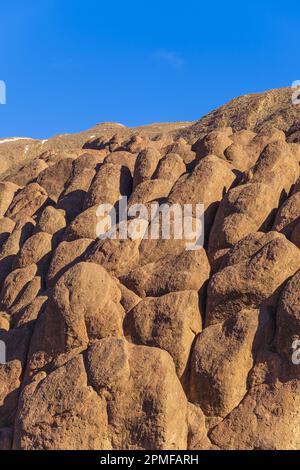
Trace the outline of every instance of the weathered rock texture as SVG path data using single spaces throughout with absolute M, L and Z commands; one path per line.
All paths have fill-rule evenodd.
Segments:
M 295 347 L 300 336 L 300 107 L 291 104 L 291 90 L 284 89 L 238 98 L 195 123 L 160 124 L 131 129 L 116 124 L 106 123 L 77 135 L 58 136 L 47 141 L 22 140 L 2 143 L 0 149 L 0 340 L 6 346 L 6 364 L 0 364 L 0 449 L 251 449 L 300 449 L 300 367 Z M 204 248 L 187 252 L 185 240 L 147 240 L 132 236 L 125 240 L 98 240 L 96 232 L 98 220 L 96 212 L 100 203 L 110 204 L 118 209 L 121 196 L 127 196 L 130 208 L 139 203 L 204 204 L 205 216 Z

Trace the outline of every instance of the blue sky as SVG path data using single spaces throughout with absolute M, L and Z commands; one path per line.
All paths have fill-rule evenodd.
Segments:
M 161 121 L 195 120 L 234 97 L 242 94 L 290 85 L 293 80 L 300 79 L 299 58 L 300 5 L 298 1 L 254 1 L 245 4 L 239 1 L 218 2 L 153 0 L 149 2 L 127 1 L 26 0 L 6 1 L 0 0 L 1 19 L 0 34 L 0 79 L 7 83 L 7 105 L 0 105 L 0 137 L 15 136 L 48 137 L 56 133 L 75 132 L 88 128 L 99 122 L 106 121 L 120 122 L 129 126 Z

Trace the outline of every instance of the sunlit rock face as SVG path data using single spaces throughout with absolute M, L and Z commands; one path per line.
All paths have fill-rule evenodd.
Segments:
M 300 110 L 292 102 L 292 90 L 284 89 L 237 98 L 194 123 L 170 123 L 128 128 L 119 124 L 103 123 L 79 134 L 62 135 L 43 141 L 17 138 L 0 140 L 0 449 L 91 449 L 95 450 L 172 449 L 300 449 L 300 154 Z M 117 234 L 122 232 L 120 199 L 125 197 L 129 208 L 141 203 L 147 210 L 153 205 L 204 204 L 203 245 L 194 250 L 187 250 L 186 239 L 138 237 L 98 239 L 98 204 L 109 204 L 118 213 Z M 148 228 L 153 228 L 153 221 L 147 220 Z

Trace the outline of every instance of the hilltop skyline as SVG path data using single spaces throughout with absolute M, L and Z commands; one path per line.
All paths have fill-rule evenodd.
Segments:
M 219 2 L 207 6 L 192 0 L 185 7 L 177 2 L 151 2 L 151 9 L 134 1 L 124 3 L 119 1 L 109 5 L 90 0 L 86 2 L 47 0 L 41 4 L 35 0 L 24 2 L 18 1 L 1 4 L 1 13 L 4 20 L 0 33 L 1 55 L 0 79 L 5 81 L 7 88 L 7 105 L 0 105 L 0 137 L 26 136 L 36 138 L 47 138 L 58 133 L 77 132 L 101 122 L 118 122 L 128 126 L 136 126 L 156 122 L 193 121 L 237 96 L 287 86 L 300 77 L 299 66 L 297 62 L 297 44 L 299 9 L 296 1 L 289 2 L 289 9 L 280 10 L 280 2 L 266 1 L 262 4 L 256 0 L 241 10 L 237 1 L 226 4 Z

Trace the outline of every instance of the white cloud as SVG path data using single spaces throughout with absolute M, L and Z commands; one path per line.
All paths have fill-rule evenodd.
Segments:
M 167 50 L 165 49 L 159 49 L 154 53 L 154 57 L 162 61 L 175 68 L 180 68 L 184 65 L 184 61 L 176 52 Z

